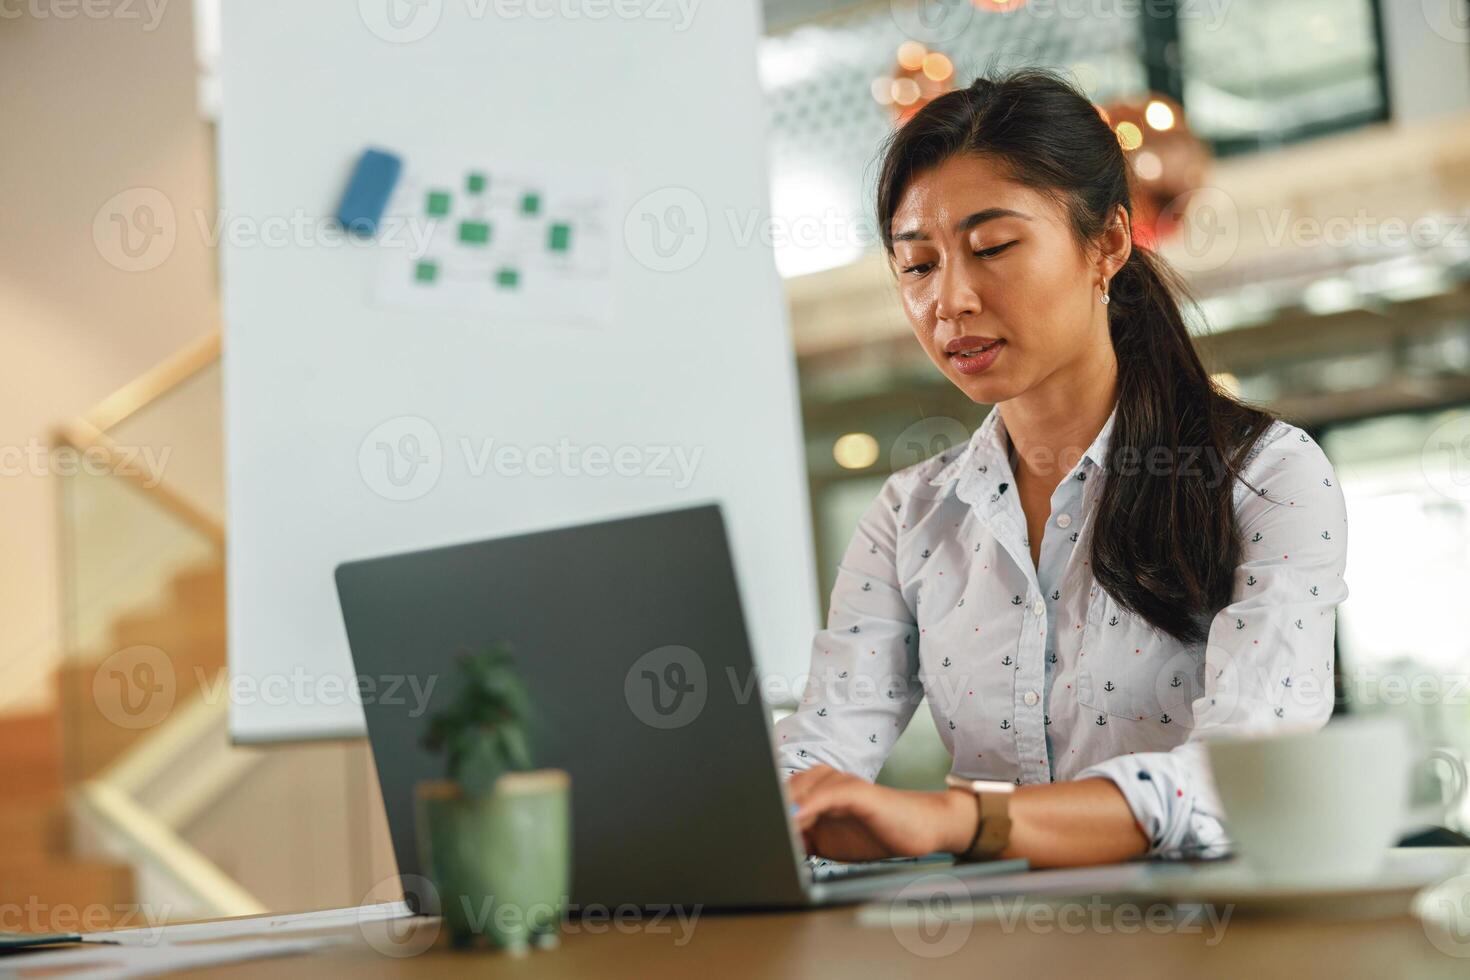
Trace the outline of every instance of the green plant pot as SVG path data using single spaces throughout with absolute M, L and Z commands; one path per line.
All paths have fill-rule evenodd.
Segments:
M 453 943 L 465 946 L 480 936 L 514 951 L 524 951 L 531 942 L 554 946 L 559 934 L 562 913 L 570 887 L 570 777 L 561 769 L 502 774 L 491 793 L 476 799 L 465 797 L 458 784 L 448 781 L 425 781 L 416 787 L 416 822 L 421 863 L 438 892 L 440 911 Z

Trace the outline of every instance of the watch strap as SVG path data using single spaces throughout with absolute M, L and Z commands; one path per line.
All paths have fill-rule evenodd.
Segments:
M 1004 851 L 1009 842 L 1011 826 L 1009 804 L 1014 787 L 1008 782 L 985 780 L 973 780 L 951 775 L 946 778 L 946 786 L 966 790 L 974 795 L 977 803 L 978 816 L 975 834 L 966 850 L 956 856 L 967 861 L 982 861 L 995 859 Z

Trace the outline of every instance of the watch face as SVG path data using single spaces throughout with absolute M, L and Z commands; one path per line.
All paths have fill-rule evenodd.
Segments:
M 1009 793 L 1014 791 L 1015 787 L 1011 782 L 1001 780 L 969 779 L 951 774 L 946 776 L 946 786 L 953 788 L 964 789 L 974 793 Z
M 1012 783 L 1006 781 L 990 780 L 975 780 L 970 783 L 976 793 L 1006 793 L 1013 792 L 1015 787 Z

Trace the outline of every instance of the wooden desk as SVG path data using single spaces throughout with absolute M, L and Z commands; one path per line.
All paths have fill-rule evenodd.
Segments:
M 698 916 L 687 935 L 675 921 L 666 931 L 621 931 L 608 923 L 601 934 L 591 934 L 585 925 L 570 924 L 559 950 L 534 950 L 522 959 L 487 951 L 463 953 L 450 949 L 432 920 L 414 920 L 418 931 L 405 931 L 408 922 L 371 924 L 334 932 L 352 938 L 349 944 L 312 954 L 214 967 L 197 975 L 232 979 L 346 975 L 354 978 L 450 976 L 550 978 L 620 977 L 657 978 L 790 977 L 842 980 L 871 977 L 982 978 L 1123 977 L 1139 978 L 1261 977 L 1467 977 L 1470 960 L 1437 950 L 1418 921 L 1408 916 L 1363 922 L 1289 920 L 1232 916 L 1218 934 L 1203 920 L 1199 932 L 1151 932 L 1134 919 L 1134 933 L 1087 928 L 1027 929 L 1024 918 L 1012 925 L 990 921 L 954 922 L 928 946 L 907 926 L 889 928 L 859 925 L 857 909 L 851 907 L 807 912 Z M 437 941 L 416 955 L 394 956 L 381 951 L 412 952 L 437 935 Z M 1462 952 L 1470 955 L 1470 935 L 1465 935 Z
M 1444 880 L 1430 896 L 1445 924 L 1425 924 L 1408 913 L 1412 887 L 1376 887 L 1347 898 L 1272 907 L 1252 888 L 1250 905 L 1174 906 L 1158 897 L 1101 895 L 1066 898 L 976 897 L 968 910 L 928 898 L 928 925 L 921 930 L 922 907 L 906 901 L 797 912 L 750 914 L 693 913 L 657 917 L 628 908 L 619 916 L 569 919 L 557 950 L 533 950 L 521 958 L 490 949 L 452 950 L 436 919 L 368 919 L 394 910 L 383 908 L 229 920 L 174 929 L 167 941 L 197 950 L 215 942 L 267 946 L 320 936 L 333 942 L 312 952 L 223 964 L 169 976 L 248 977 L 349 976 L 355 980 L 433 975 L 530 978 L 534 980 L 595 976 L 721 980 L 725 977 L 795 977 L 837 980 L 921 976 L 928 980 L 1049 980 L 1056 976 L 1150 978 L 1383 977 L 1470 977 L 1470 869 L 1464 849 L 1396 849 L 1392 860 L 1434 869 L 1399 882 Z M 69 972 L 41 954 L 0 958 L 0 973 L 12 970 L 22 977 L 87 976 L 87 972 Z M 139 932 L 145 946 L 160 937 Z

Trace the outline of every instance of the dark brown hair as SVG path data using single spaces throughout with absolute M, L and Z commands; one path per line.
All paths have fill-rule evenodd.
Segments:
M 1108 449 L 1103 487 L 1090 538 L 1090 565 L 1097 582 L 1123 607 L 1179 640 L 1193 643 L 1206 639 L 1209 617 L 1229 602 L 1242 547 L 1232 501 L 1242 459 L 1276 417 L 1235 399 L 1215 384 L 1202 364 L 1183 317 L 1184 286 L 1162 260 L 1134 242 L 1129 258 L 1109 283 L 1108 327 L 1118 364 L 1118 411 Z M 1067 215 L 1076 240 L 1085 248 L 1097 242 L 1120 204 L 1132 218 L 1126 159 L 1117 139 L 1092 102 L 1068 81 L 1049 70 L 1029 68 L 976 80 L 970 87 L 937 97 L 898 129 L 887 143 L 877 184 L 877 219 L 885 250 L 893 257 L 891 221 L 898 202 L 913 178 L 958 154 L 975 154 L 997 163 L 1009 178 L 1056 201 Z

